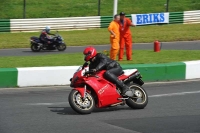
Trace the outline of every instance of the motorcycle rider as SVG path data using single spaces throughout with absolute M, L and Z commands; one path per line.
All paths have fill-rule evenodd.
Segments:
M 132 91 L 129 91 L 129 87 L 126 85 L 121 81 L 117 77 L 124 73 L 119 63 L 109 58 L 105 55 L 101 53 L 97 53 L 96 49 L 93 47 L 89 46 L 88 48 L 87 46 L 83 52 L 83 53 L 85 56 L 84 60 L 87 62 L 88 61 L 90 61 L 89 68 L 90 71 L 95 72 L 102 70 L 106 70 L 106 72 L 104 74 L 104 78 L 113 83 L 117 85 L 116 86 L 120 88 L 122 92 L 122 94 L 128 96 L 132 96 Z
M 55 34 L 50 33 L 50 28 L 51 30 L 50 26 L 46 26 L 45 28 L 41 33 L 39 39 L 40 37 L 40 39 L 45 45 L 53 43 L 54 39 L 53 39 L 48 35 L 54 35 L 55 37 Z

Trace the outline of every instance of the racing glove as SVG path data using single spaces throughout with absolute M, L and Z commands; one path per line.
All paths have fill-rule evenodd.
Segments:
M 98 71 L 95 69 L 91 69 L 90 71 L 94 73 L 94 72 Z

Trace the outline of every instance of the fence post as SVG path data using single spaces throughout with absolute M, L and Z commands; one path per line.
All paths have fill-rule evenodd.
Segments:
M 169 0 L 167 0 L 166 8 L 166 12 L 170 11 L 168 10 L 169 8 Z
M 26 18 L 26 0 L 24 0 L 23 9 L 23 18 Z
M 98 16 L 100 16 L 100 0 L 98 0 Z

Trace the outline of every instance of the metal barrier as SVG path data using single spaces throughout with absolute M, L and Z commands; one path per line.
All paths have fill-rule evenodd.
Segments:
M 195 10 L 197 11 L 185 11 L 184 14 L 184 24 L 189 24 L 200 23 L 200 10 Z
M 101 28 L 107 28 L 112 20 L 113 20 L 113 16 L 101 16 Z M 131 15 L 130 14 L 128 15 L 125 16 L 131 19 Z
M 170 12 L 169 15 L 169 24 L 174 24 L 183 23 L 184 12 Z
M 8 19 L 0 19 L 0 32 L 10 32 L 10 20 Z
M 15 32 L 30 31 L 38 31 L 44 29 L 45 26 L 50 26 L 52 30 L 62 30 L 79 29 L 97 28 L 100 28 L 100 18 L 99 16 L 95 16 L 93 17 L 78 17 L 60 18 L 52 18 L 34 19 L 11 19 L 10 24 L 11 25 L 10 28 L 11 32 Z
M 91 17 L 78 17 L 58 18 L 54 18 L 26 19 L 0 19 L 0 32 L 19 32 L 38 31 L 43 30 L 46 25 L 51 26 L 52 30 L 71 30 L 80 29 L 99 28 L 104 28 L 108 27 L 109 23 L 113 20 L 113 16 L 93 16 Z M 170 12 L 169 15 L 169 24 L 177 24 L 175 23 L 189 24 L 200 23 L 200 10 L 195 10 L 195 11 L 175 12 Z M 131 15 L 130 14 L 126 16 L 131 19 Z

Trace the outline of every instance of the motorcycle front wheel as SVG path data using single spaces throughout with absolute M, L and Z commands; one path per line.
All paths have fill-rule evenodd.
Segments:
M 148 102 L 148 96 L 146 92 L 143 88 L 143 87 L 140 86 L 136 84 L 133 84 L 129 85 L 129 87 L 133 92 L 134 95 L 131 97 L 130 97 L 126 100 L 126 104 L 131 108 L 136 109 L 141 109 L 145 108 Z
M 86 92 L 85 94 L 85 98 L 83 99 L 80 94 L 79 91 L 76 90 L 72 90 L 69 95 L 68 100 L 70 105 L 73 110 L 80 114 L 90 114 L 93 110 L 95 106 L 94 98 L 93 97 L 91 94 Z
M 57 46 L 58 51 L 62 51 L 66 50 L 67 47 L 65 43 L 63 43 Z
M 31 50 L 34 52 L 38 52 L 42 49 L 41 48 L 38 44 L 33 44 L 35 43 L 31 44 Z

